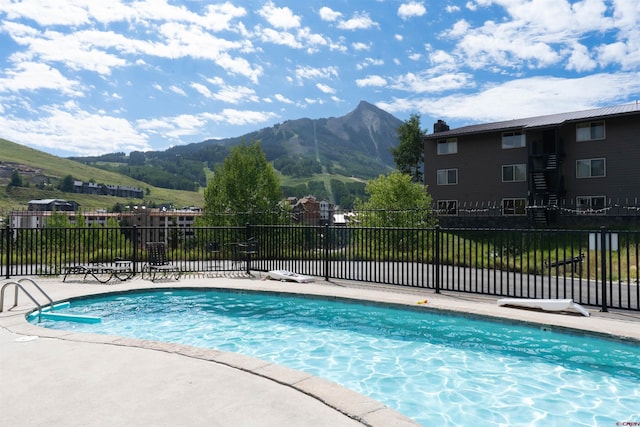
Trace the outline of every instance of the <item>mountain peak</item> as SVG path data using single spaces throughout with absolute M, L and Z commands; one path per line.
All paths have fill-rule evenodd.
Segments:
M 376 106 L 375 105 L 363 100 L 361 100 L 358 105 L 354 111 L 373 111 L 377 113 L 387 113 L 383 110 L 382 110 Z

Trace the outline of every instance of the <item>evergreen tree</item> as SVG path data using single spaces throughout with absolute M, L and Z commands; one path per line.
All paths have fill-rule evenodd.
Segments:
M 420 128 L 420 116 L 417 114 L 412 114 L 397 130 L 398 134 L 399 144 L 396 148 L 391 149 L 397 169 L 402 173 L 410 175 L 414 182 L 422 183 L 422 166 L 424 162 L 424 144 L 422 138 L 427 133 Z
M 14 169 L 12 172 L 9 186 L 14 187 L 22 187 L 23 185 L 23 181 L 22 177 L 18 171 Z
M 61 191 L 66 192 L 73 192 L 74 188 L 74 179 L 72 175 L 66 175 L 62 180 L 60 183 L 59 187 Z

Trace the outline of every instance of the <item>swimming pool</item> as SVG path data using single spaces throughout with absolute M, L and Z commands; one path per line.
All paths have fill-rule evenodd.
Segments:
M 59 312 L 102 317 L 102 324 L 87 324 L 42 320 L 41 326 L 59 329 L 108 334 L 172 342 L 241 353 L 323 377 L 382 402 L 424 425 L 496 426 L 503 425 L 609 425 L 628 420 L 637 421 L 640 398 L 640 346 L 624 342 L 550 331 L 546 328 L 417 310 L 308 297 L 249 292 L 189 290 L 157 290 L 113 295 L 73 301 L 70 307 Z

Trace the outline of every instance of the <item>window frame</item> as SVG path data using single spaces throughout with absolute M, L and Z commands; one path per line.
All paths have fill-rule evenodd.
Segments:
M 458 150 L 458 138 L 444 138 L 446 139 L 441 139 L 437 141 L 437 155 L 444 155 L 457 154 Z M 439 148 L 443 146 L 446 147 L 443 151 Z M 453 149 L 450 148 L 453 147 Z
M 509 131 L 507 132 L 502 132 L 502 136 L 501 143 L 502 149 L 509 149 L 526 148 L 526 132 L 522 131 Z M 510 141 L 513 141 L 519 144 L 505 144 Z M 514 138 L 518 135 L 518 139 Z
M 576 124 L 576 141 L 579 142 L 595 141 L 602 140 L 606 139 L 606 126 L 604 120 L 600 120 L 598 121 L 584 122 Z M 582 137 L 581 134 L 580 129 L 584 129 L 589 128 L 589 133 L 588 137 Z M 600 126 L 602 129 L 602 136 L 594 136 Z
M 527 208 L 527 198 L 503 198 L 501 203 L 502 215 L 505 216 L 523 216 L 527 214 L 526 208 Z M 513 202 L 513 207 L 506 208 L 505 202 Z M 522 202 L 522 206 L 518 206 L 517 203 L 518 201 Z
M 448 168 L 446 169 L 438 169 L 437 171 L 436 182 L 438 186 L 458 185 L 458 169 L 456 168 Z M 450 171 L 455 171 L 455 182 L 450 182 L 449 179 L 449 172 L 452 172 Z M 446 176 L 446 181 L 445 183 L 441 183 L 440 177 L 442 176 Z
M 438 200 L 436 208 L 437 208 L 438 215 L 447 216 L 458 216 L 458 200 Z
M 576 171 L 575 173 L 576 179 L 604 178 L 607 176 L 606 171 L 606 158 L 602 157 L 601 158 L 579 159 L 576 160 Z M 603 165 L 603 175 L 593 175 L 593 161 L 602 161 Z M 589 176 L 581 176 L 579 172 L 580 170 L 579 163 L 589 162 Z
M 520 182 L 527 182 L 527 171 L 526 164 L 520 163 L 522 164 L 512 164 L 502 165 L 502 183 Z M 505 169 L 512 168 L 512 173 L 513 179 L 509 180 L 505 178 Z M 519 168 L 517 167 L 522 167 L 523 172 L 522 173 L 522 179 L 516 179 L 516 172 Z
M 578 214 L 583 215 L 606 215 L 606 206 L 607 198 L 603 195 L 598 196 L 576 196 L 576 210 Z M 593 199 L 602 199 L 602 207 L 594 209 L 593 206 Z M 583 207 L 583 204 L 580 202 L 584 200 L 588 200 L 587 207 Z

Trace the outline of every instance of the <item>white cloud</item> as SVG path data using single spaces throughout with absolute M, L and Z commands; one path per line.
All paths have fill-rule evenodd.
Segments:
M 638 37 L 625 43 L 621 41 L 602 45 L 595 48 L 594 50 L 597 56 L 598 63 L 602 66 L 607 66 L 613 64 L 618 64 L 625 70 L 632 70 L 640 67 L 640 30 L 638 33 Z
M 354 50 L 359 51 L 368 51 L 371 49 L 371 45 L 370 43 L 356 42 L 351 44 Z
M 233 104 L 238 104 L 244 102 L 258 102 L 259 98 L 256 94 L 255 90 L 247 87 L 235 86 L 225 86 L 213 95 L 213 98 L 220 101 Z
M 351 19 L 340 21 L 338 24 L 338 28 L 346 30 L 353 30 L 368 29 L 372 27 L 378 27 L 379 25 L 370 18 L 366 11 L 361 13 L 356 13 Z
M 436 50 L 430 53 L 429 58 L 434 67 L 441 69 L 450 70 L 456 68 L 456 59 L 449 53 L 442 50 Z
M 356 80 L 357 87 L 383 87 L 387 85 L 387 81 L 383 77 L 376 75 L 370 75 L 365 78 Z
M 137 124 L 139 128 L 153 134 L 157 134 L 174 140 L 178 140 L 183 137 L 198 134 L 207 123 L 206 119 L 200 115 L 188 115 L 184 114 L 178 116 L 158 118 L 146 120 L 139 120 Z
M 5 70 L 0 76 L 0 92 L 10 92 L 33 91 L 48 89 L 60 92 L 68 96 L 77 97 L 83 96 L 81 85 L 78 81 L 71 80 L 67 78 L 57 69 L 42 63 L 30 62 L 22 62 L 14 68 Z
M 203 96 L 207 98 L 212 98 L 213 95 L 211 91 L 206 86 L 199 83 L 192 83 L 190 86 Z
M 20 25 L 7 25 L 3 29 L 10 31 L 11 37 L 26 48 L 19 57 L 14 57 L 14 60 L 37 60 L 48 63 L 57 62 L 73 70 L 89 70 L 105 75 L 109 75 L 113 67 L 122 67 L 126 65 L 126 60 L 115 54 L 106 52 L 105 47 L 121 46 L 122 42 L 129 44 L 123 37 L 110 32 L 91 31 L 79 31 L 66 34 L 50 30 L 42 32 Z
M 574 70 L 578 72 L 582 72 L 589 71 L 593 70 L 597 65 L 596 61 L 591 57 L 588 48 L 580 43 L 576 43 L 572 48 L 569 55 L 567 62 L 566 68 L 570 70 Z
M 450 31 L 448 31 L 448 35 L 455 38 L 456 37 L 460 37 L 466 34 L 470 27 L 470 25 L 465 19 L 461 19 L 455 23 Z
M 63 105 L 48 106 L 40 111 L 38 116 L 31 119 L 18 119 L 0 115 L 0 126 L 3 130 L 3 137 L 24 144 L 37 147 L 47 151 L 62 151 L 68 155 L 92 155 L 109 152 L 140 150 L 142 151 L 150 149 L 147 136 L 137 131 L 126 119 L 101 114 L 97 114 L 80 110 L 74 102 Z
M 227 123 L 233 125 L 261 124 L 278 116 L 275 113 L 246 110 L 226 109 L 219 113 L 206 113 L 202 115 L 202 117 L 217 123 L 218 122 Z
M 471 122 L 490 122 L 537 116 L 593 108 L 600 106 L 617 104 L 629 94 L 640 92 L 640 72 L 630 72 L 617 74 L 603 73 L 577 78 L 558 78 L 543 76 L 513 80 L 500 84 L 488 85 L 476 93 L 459 93 L 447 96 L 410 98 L 396 98 L 391 102 L 379 102 L 378 106 L 392 113 L 403 111 L 418 111 L 423 115 L 460 121 L 464 124 Z
M 421 2 L 411 1 L 412 2 L 402 4 L 398 9 L 398 16 L 404 20 L 414 17 L 417 17 L 425 15 L 427 11 L 423 4 Z
M 169 88 L 172 92 L 182 96 L 186 96 L 186 92 L 182 89 L 179 87 L 175 85 L 171 85 Z
M 477 69 L 495 65 L 499 67 L 514 68 L 522 66 L 533 68 L 547 67 L 558 63 L 561 59 L 559 53 L 548 43 L 535 36 L 511 25 L 486 22 L 482 28 L 467 32 L 457 46 L 460 57 L 464 57 L 468 66 Z
M 258 31 L 261 36 L 261 41 L 280 45 L 287 46 L 291 48 L 300 49 L 304 47 L 302 43 L 292 33 L 285 31 L 277 31 L 273 29 L 269 28 L 259 29 Z
M 498 2 L 504 9 L 506 15 L 494 21 L 487 21 L 474 29 L 467 20 L 460 20 L 444 34 L 454 39 L 459 38 L 456 49 L 457 57 L 466 59 L 466 64 L 475 69 L 496 67 L 510 70 L 543 68 L 558 66 L 581 72 L 593 70 L 598 65 L 605 67 L 615 63 L 629 71 L 640 65 L 640 30 L 625 30 L 638 25 L 625 26 L 620 24 L 620 11 L 624 10 L 637 23 L 640 18 L 640 5 L 632 0 L 619 0 L 608 6 L 604 0 L 585 0 L 573 2 L 550 0 L 510 0 Z M 618 31 L 616 43 L 591 47 L 596 34 L 603 35 L 613 31 Z M 474 9 L 492 4 L 492 0 L 478 0 L 468 3 L 467 8 Z
M 334 11 L 328 7 L 324 6 L 319 10 L 319 14 L 322 20 L 331 22 L 335 21 L 341 17 L 342 13 L 335 11 Z
M 333 88 L 329 86 L 322 83 L 317 83 L 316 86 L 319 90 L 326 94 L 335 94 L 336 92 L 337 91 Z
M 462 89 L 463 88 L 473 86 L 471 75 L 464 73 L 450 73 L 439 75 L 433 75 L 428 71 L 416 74 L 410 72 L 395 78 L 391 86 L 398 90 L 414 93 L 431 93 Z
M 227 85 L 215 79 L 208 79 L 209 82 L 219 85 L 220 87 L 217 91 L 213 92 L 207 87 L 199 83 L 192 83 L 190 86 L 206 98 L 232 104 L 237 104 L 245 102 L 259 102 L 259 98 L 254 89 L 248 87 Z
M 303 80 L 315 80 L 319 79 L 337 77 L 338 75 L 338 68 L 334 66 L 316 68 L 308 66 L 298 66 L 295 71 L 295 76 L 298 81 Z
M 0 11 L 4 11 L 9 19 L 25 18 L 36 22 L 41 26 L 50 26 L 63 25 L 78 26 L 89 22 L 89 15 L 86 9 L 78 5 L 74 2 L 53 2 L 45 0 L 33 0 L 26 2 L 5 2 L 0 7 Z
M 278 101 L 287 104 L 292 104 L 295 102 L 290 99 L 279 93 L 278 93 L 274 95 L 274 98 Z
M 207 28 L 216 31 L 230 30 L 234 27 L 231 25 L 234 19 L 244 17 L 246 14 L 246 10 L 242 7 L 235 6 L 229 2 L 226 2 L 222 4 L 208 5 L 207 8 L 207 12 L 202 19 L 203 20 L 202 25 Z
M 370 66 L 382 66 L 384 65 L 384 61 L 382 59 L 378 59 L 368 57 L 364 59 L 364 61 L 356 65 L 356 69 L 361 70 Z
M 273 2 L 270 1 L 262 7 L 258 12 L 258 14 L 268 21 L 273 27 L 281 29 L 288 29 L 300 27 L 300 17 L 296 16 L 289 7 L 284 7 L 280 8 L 275 6 Z

